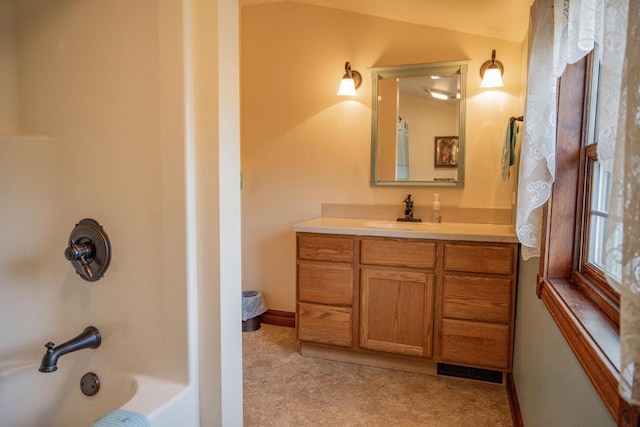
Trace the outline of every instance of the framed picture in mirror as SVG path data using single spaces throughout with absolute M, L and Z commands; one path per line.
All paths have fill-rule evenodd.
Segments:
M 434 168 L 456 168 L 458 165 L 458 136 L 436 136 L 434 139 Z

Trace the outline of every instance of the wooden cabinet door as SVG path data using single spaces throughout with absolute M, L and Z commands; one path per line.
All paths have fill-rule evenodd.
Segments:
M 373 268 L 363 268 L 361 277 L 360 320 L 360 347 L 367 349 L 420 357 L 432 357 L 434 281 L 433 275 L 425 273 Z

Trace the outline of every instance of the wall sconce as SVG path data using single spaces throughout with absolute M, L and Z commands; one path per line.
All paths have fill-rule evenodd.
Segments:
M 482 79 L 481 88 L 486 88 L 503 87 L 504 85 L 502 78 L 502 74 L 504 70 L 503 65 L 499 61 L 495 60 L 496 51 L 495 48 L 492 52 L 492 57 L 490 61 L 486 61 L 480 68 L 480 75 Z
M 337 95 L 342 96 L 356 96 L 356 89 L 361 86 L 362 80 L 362 76 L 358 71 L 352 70 L 350 62 L 345 62 L 345 73 L 341 80 Z

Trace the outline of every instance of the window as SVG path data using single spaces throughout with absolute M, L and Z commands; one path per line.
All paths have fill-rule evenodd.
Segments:
M 583 152 L 581 159 L 584 172 L 583 208 L 584 216 L 577 220 L 578 231 L 577 235 L 582 238 L 579 271 L 583 274 L 587 284 L 594 287 L 597 291 L 606 296 L 617 312 L 619 304 L 619 291 L 622 271 L 620 261 L 608 255 L 605 235 L 607 231 L 609 214 L 608 209 L 611 198 L 611 190 L 612 180 L 611 173 L 603 168 L 597 157 L 598 111 L 597 112 L 600 61 L 597 55 L 598 49 L 594 49 L 587 60 L 586 81 L 587 88 L 583 105 L 585 121 L 585 130 L 583 134 Z M 616 281 L 612 287 L 607 277 Z M 617 313 L 612 320 L 617 323 Z M 621 243 L 621 233 L 617 243 Z
M 589 106 L 596 106 L 597 68 L 592 68 L 593 54 L 568 67 L 559 82 L 558 95 L 556 174 L 550 199 L 545 207 L 538 289 L 538 295 L 545 304 L 615 421 L 622 406 L 617 390 L 620 367 L 618 292 L 608 284 L 605 277 L 607 266 L 607 249 L 603 239 L 608 215 L 607 209 L 611 180 L 598 163 L 596 134 L 597 111 Z
M 622 270 L 619 260 L 608 256 L 605 235 L 607 229 L 609 215 L 608 208 L 611 197 L 611 173 L 603 169 L 597 159 L 596 144 L 585 146 L 587 159 L 585 183 L 587 183 L 585 203 L 587 207 L 583 221 L 583 246 L 581 272 L 589 279 L 591 284 L 610 298 L 614 304 L 619 305 L 619 293 Z M 616 244 L 621 245 L 622 235 L 619 231 L 615 236 Z M 612 287 L 611 280 L 607 280 L 607 276 L 615 281 Z
M 591 179 L 589 183 L 591 192 L 589 216 L 588 220 L 589 224 L 588 247 L 586 261 L 603 272 L 607 272 L 605 264 L 605 233 L 606 231 L 611 188 L 611 176 L 610 172 L 606 172 L 600 167 L 600 163 L 594 158 L 589 158 L 588 170 L 590 171 Z

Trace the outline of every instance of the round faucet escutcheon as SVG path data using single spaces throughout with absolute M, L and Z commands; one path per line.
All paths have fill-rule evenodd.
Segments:
M 65 257 L 73 266 L 79 276 L 83 279 L 91 282 L 99 280 L 105 273 L 109 266 L 111 257 L 111 247 L 109 239 L 102 226 L 96 221 L 89 218 L 85 218 L 79 222 L 71 232 L 67 246 L 64 251 Z

